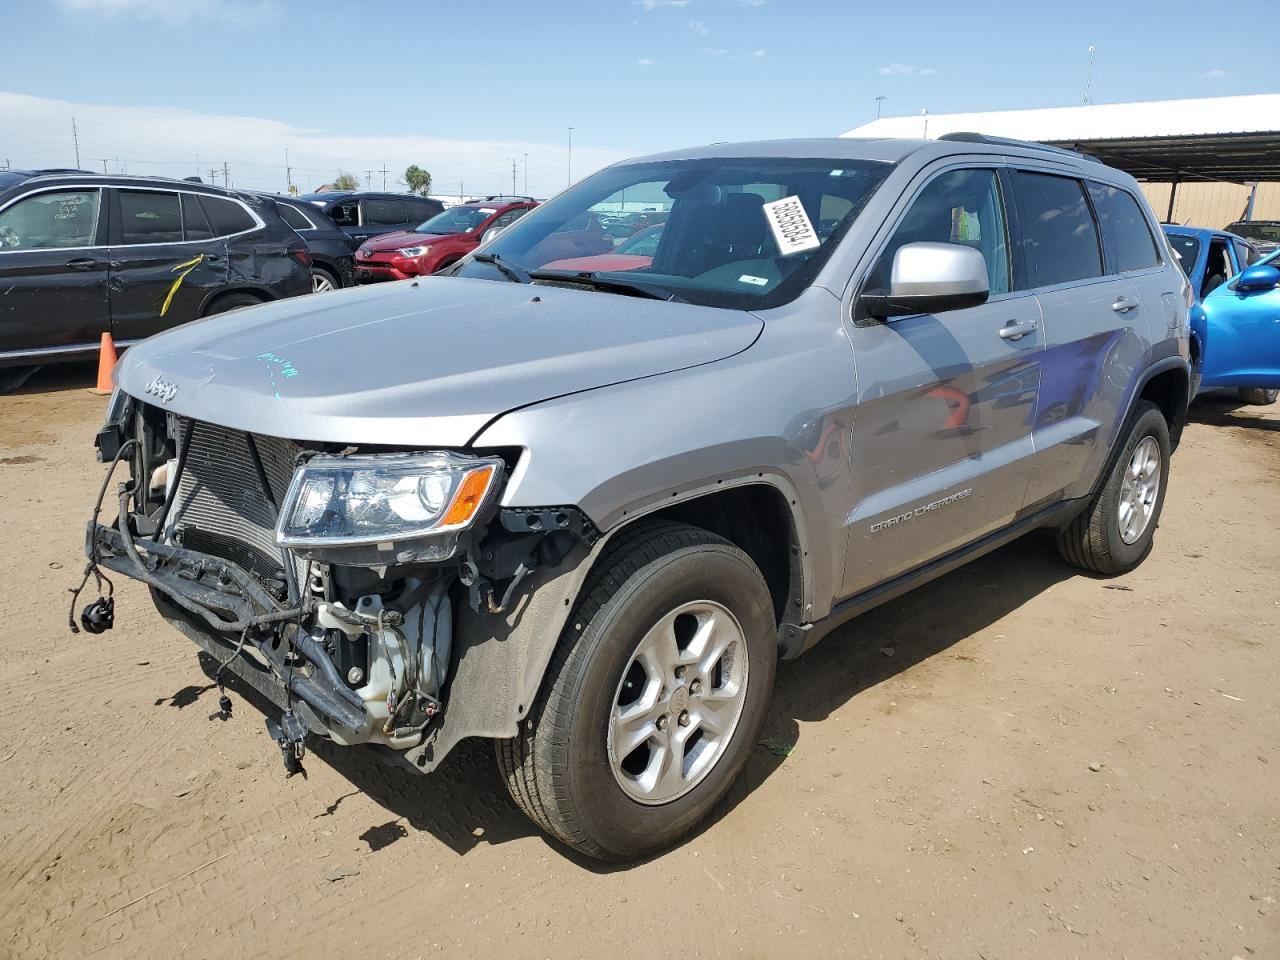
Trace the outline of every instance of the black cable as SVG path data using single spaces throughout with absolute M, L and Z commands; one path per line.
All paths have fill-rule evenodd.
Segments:
M 100 571 L 96 537 L 91 533 L 89 539 L 89 557 L 81 583 L 78 587 L 71 589 L 71 597 L 68 620 L 70 629 L 73 634 L 81 633 L 75 621 L 75 610 L 79 597 L 87 583 L 90 575 L 94 575 L 100 594 L 102 582 L 106 582 L 108 586 L 107 600 L 113 596 L 114 586 L 111 580 Z M 128 440 L 119 447 L 109 466 L 98 493 L 92 513 L 91 529 L 96 530 L 108 486 L 116 468 L 126 451 L 138 443 L 136 437 Z

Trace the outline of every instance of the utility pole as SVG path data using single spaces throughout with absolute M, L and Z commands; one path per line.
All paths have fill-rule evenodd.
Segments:
M 72 119 L 73 135 L 73 139 L 75 154 L 75 164 L 76 168 L 80 168 L 80 159 L 78 137 L 78 132 L 75 118 L 73 115 Z
M 372 170 L 366 170 L 366 190 L 371 190 L 371 176 L 374 171 Z
M 1088 48 L 1089 57 L 1085 89 L 1082 100 L 1082 105 L 1088 105 L 1092 102 L 1090 98 L 1092 77 L 1095 53 L 1095 46 L 1091 43 Z
M 459 203 L 464 202 L 464 182 L 460 181 L 459 192 Z
M 569 125 L 568 130 L 568 185 L 572 185 L 572 144 L 574 127 Z
M 923 119 L 923 127 L 922 138 L 927 140 L 928 136 L 927 132 L 928 128 L 928 108 L 923 108 L 921 112 Z
M 200 162 L 198 152 L 195 156 L 195 176 L 198 178 L 201 172 L 200 166 Z
M 216 185 L 216 168 L 210 168 L 208 171 L 210 183 L 213 185 Z
M 528 154 L 527 152 L 523 154 L 524 162 L 524 184 L 525 196 L 529 196 L 528 179 Z
M 286 174 L 286 193 L 292 195 L 293 193 L 293 187 L 291 173 L 291 168 L 289 163 L 288 149 L 286 145 L 284 152 L 285 152 Z
M 888 98 L 884 95 L 879 95 L 874 98 L 876 102 L 876 119 L 881 119 L 881 114 L 883 101 L 884 101 Z
M 517 160 L 512 157 L 512 196 L 516 195 L 517 187 Z
M 382 175 L 382 190 L 385 192 L 387 188 L 387 178 L 388 170 L 385 165 L 385 159 L 383 162 L 383 166 L 380 171 Z
M 224 188 L 229 189 L 229 171 L 227 162 L 224 161 L 223 168 Z

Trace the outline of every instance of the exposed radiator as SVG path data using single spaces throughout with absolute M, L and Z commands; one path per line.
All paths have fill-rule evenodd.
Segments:
M 275 510 L 263 491 L 244 433 L 197 421 L 172 511 L 172 536 L 185 547 L 229 560 L 271 581 L 283 577 L 282 555 L 274 540 Z M 277 505 L 282 502 L 294 471 L 295 460 L 301 449 L 291 441 L 255 435 L 254 440 Z M 182 441 L 192 428 L 193 421 L 181 420 Z

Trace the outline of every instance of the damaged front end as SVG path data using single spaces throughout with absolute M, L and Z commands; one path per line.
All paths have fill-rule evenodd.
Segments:
M 577 580 L 558 575 L 582 559 L 595 531 L 574 509 L 502 511 L 498 494 L 514 463 L 515 454 L 340 448 L 265 437 L 175 415 L 117 392 L 97 441 L 99 459 L 113 466 L 127 460 L 131 477 L 117 486 L 115 524 L 98 522 L 111 477 L 106 478 L 87 532 L 87 577 L 103 568 L 147 583 L 162 615 L 220 663 L 216 679 L 231 671 L 284 711 L 268 728 L 281 747 L 289 773 L 298 771 L 307 733 L 345 744 L 375 744 L 398 752 L 421 770 L 434 765 L 462 735 L 510 732 L 529 699 L 522 688 L 537 678 L 523 658 L 487 647 L 508 638 L 519 621 L 504 616 L 527 591 L 551 580 L 567 599 Z M 475 711 L 435 750 L 458 661 L 466 648 L 480 650 L 471 658 L 476 684 L 502 688 L 500 673 L 514 666 L 520 681 L 496 705 L 507 713 Z M 109 594 L 86 607 L 81 620 L 88 632 L 100 632 L 113 604 Z

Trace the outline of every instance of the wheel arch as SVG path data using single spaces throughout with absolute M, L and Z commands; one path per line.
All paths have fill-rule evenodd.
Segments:
M 275 298 L 268 289 L 255 285 L 241 285 L 220 288 L 206 297 L 199 309 L 198 316 L 202 318 L 208 316 L 212 308 L 221 300 L 231 295 L 240 294 L 245 294 L 256 297 L 262 303 L 269 302 Z

